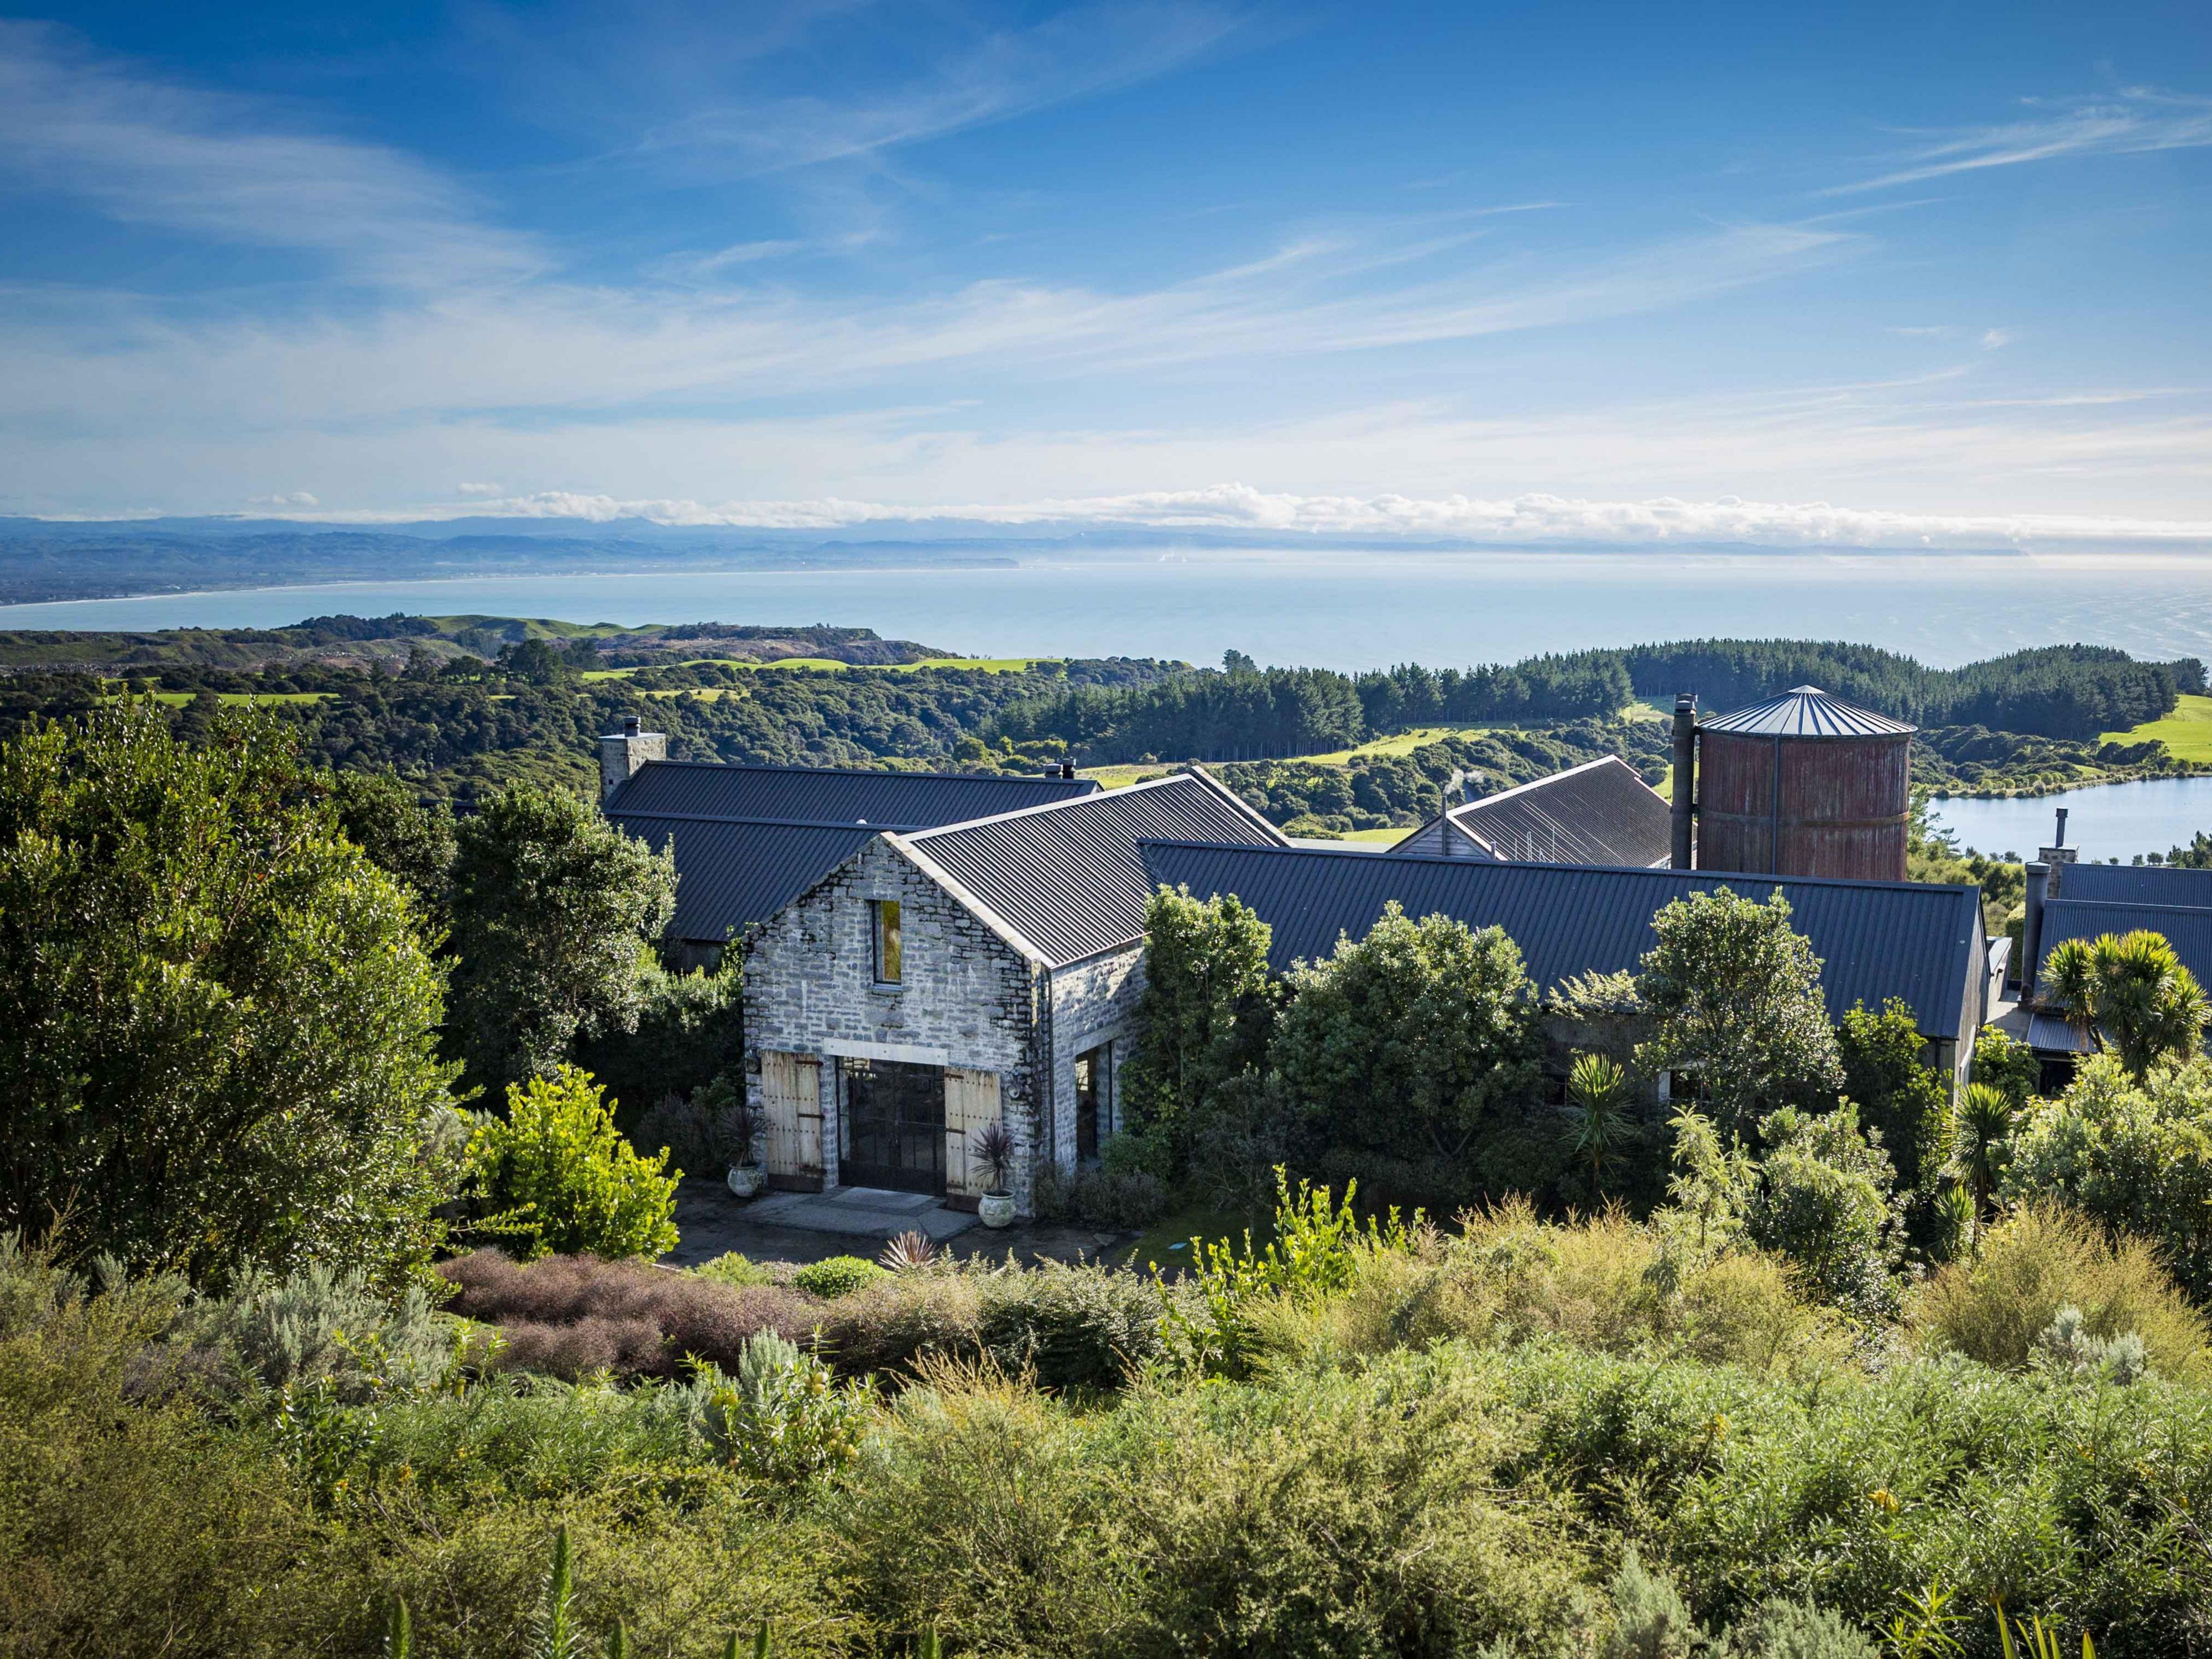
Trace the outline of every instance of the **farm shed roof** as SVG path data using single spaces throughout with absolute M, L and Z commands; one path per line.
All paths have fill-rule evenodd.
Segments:
M 866 823 L 884 828 L 934 827 L 1097 792 L 1095 781 L 656 761 L 647 763 L 618 788 L 605 807 L 609 817 L 684 815 L 730 820 L 815 823 Z
M 1188 839 L 1271 848 L 1285 845 L 1280 833 L 1226 789 L 1201 774 L 1181 773 L 1153 781 L 892 839 L 945 874 L 1055 967 L 1135 941 L 1142 934 L 1144 907 L 1151 888 L 1137 845 L 1141 838 Z
M 1406 836 L 1393 851 L 1584 865 L 1649 866 L 1666 862 L 1671 852 L 1670 810 L 1668 803 L 1620 757 L 1609 756 L 1456 806 Z M 1455 839 L 1447 854 L 1442 837 L 1447 830 Z
M 1669 901 L 1723 886 L 1762 900 L 1778 885 L 1794 908 L 1793 922 L 1823 960 L 1822 984 L 1831 1018 L 1838 1019 L 1858 1000 L 1876 1007 L 1894 995 L 1910 1005 L 1924 1036 L 1960 1038 L 1971 978 L 1981 972 L 1979 891 L 1972 887 L 1757 876 L 1390 855 L 1367 857 L 1148 841 L 1142 848 L 1147 872 L 1155 884 L 1186 887 L 1196 896 L 1236 894 L 1272 926 L 1271 965 L 1282 970 L 1294 959 L 1327 957 L 1341 934 L 1363 937 L 1394 898 L 1415 918 L 1440 912 L 1476 927 L 1500 925 L 1521 948 L 1532 979 L 1547 988 L 1578 973 L 1633 970 L 1656 942 L 1651 918 Z

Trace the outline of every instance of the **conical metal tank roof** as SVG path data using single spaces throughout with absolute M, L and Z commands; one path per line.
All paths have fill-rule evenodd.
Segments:
M 1742 735 L 1808 738 L 1862 738 L 1912 735 L 1916 726 L 1842 701 L 1815 686 L 1802 685 L 1756 705 L 1699 722 L 1699 731 Z

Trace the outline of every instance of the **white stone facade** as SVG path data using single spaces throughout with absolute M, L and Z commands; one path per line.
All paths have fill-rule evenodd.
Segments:
M 1143 984 L 1141 945 L 1053 969 L 932 878 L 888 841 L 878 838 L 756 932 L 746 945 L 745 1018 L 749 1093 L 762 1105 L 759 1054 L 769 1050 L 821 1058 L 824 1183 L 840 1184 L 838 1059 L 884 1060 L 988 1073 L 1000 1078 L 1001 1114 L 1018 1147 L 1014 1191 L 1023 1213 L 1029 1213 L 1036 1160 L 1048 1158 L 1065 1169 L 1075 1164 L 1076 1056 L 1109 1042 L 1115 1073 L 1133 1050 L 1136 1011 Z M 887 898 L 901 904 L 902 976 L 896 988 L 876 983 L 872 903 Z M 1119 1076 L 1107 1087 L 1101 1138 L 1118 1127 Z

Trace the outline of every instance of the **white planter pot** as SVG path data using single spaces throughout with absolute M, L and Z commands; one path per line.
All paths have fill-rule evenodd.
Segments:
M 739 1199 L 750 1199 L 761 1190 L 765 1182 L 764 1166 L 757 1164 L 732 1164 L 727 1166 L 726 1181 L 730 1191 Z
M 1017 1201 L 1011 1193 L 998 1192 L 982 1194 L 978 1200 L 978 1218 L 985 1226 L 994 1229 L 1003 1229 L 1013 1224 L 1017 1215 Z

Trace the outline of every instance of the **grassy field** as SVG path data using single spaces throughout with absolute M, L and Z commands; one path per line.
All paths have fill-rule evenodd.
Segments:
M 1019 672 L 1040 662 L 1060 660 L 1048 658 L 989 659 L 934 658 L 902 664 L 857 665 L 825 658 L 793 658 L 763 660 L 719 658 L 700 658 L 654 666 L 687 666 L 710 663 L 744 669 L 775 668 L 844 672 L 856 668 L 906 672 L 926 668 L 957 668 L 992 672 Z M 586 671 L 580 678 L 589 682 L 627 678 L 641 671 L 636 667 Z
M 336 695 L 329 692 L 310 691 L 286 693 L 217 693 L 218 702 L 225 705 L 299 703 L 319 702 Z M 156 701 L 174 707 L 181 707 L 192 702 L 194 694 L 182 691 L 161 691 L 151 694 Z
M 2164 742 L 2171 754 L 2179 759 L 2201 763 L 2212 763 L 2212 696 L 2183 695 L 2174 713 L 2160 720 L 2147 722 L 2128 731 L 2104 732 L 2100 742 L 2134 743 L 2154 739 Z

